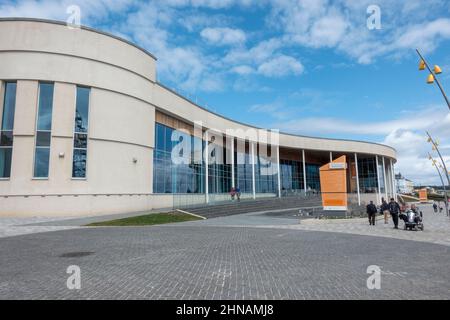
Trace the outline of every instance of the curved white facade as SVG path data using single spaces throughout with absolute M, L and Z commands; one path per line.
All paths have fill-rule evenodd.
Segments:
M 203 109 L 156 82 L 156 59 L 146 51 L 118 38 L 88 28 L 72 29 L 57 22 L 26 19 L 0 19 L 0 108 L 4 107 L 5 83 L 16 82 L 16 94 L 11 167 L 9 177 L 0 178 L 0 215 L 59 215 L 63 216 L 138 211 L 171 206 L 174 200 L 171 195 L 153 194 L 153 153 L 155 146 L 155 113 L 161 112 L 190 124 L 201 121 L 204 127 L 217 129 L 225 132 L 230 129 L 248 129 L 252 128 Z M 388 178 L 392 169 L 388 164 L 395 161 L 396 153 L 392 147 L 366 142 L 317 138 L 280 134 L 279 146 L 299 153 L 318 151 L 376 156 L 379 161 L 384 160 Z M 33 178 L 33 166 L 35 155 L 39 86 L 39 82 L 54 83 L 50 155 L 48 178 Z M 88 143 L 86 177 L 82 179 L 72 179 L 72 163 L 77 86 L 90 87 Z

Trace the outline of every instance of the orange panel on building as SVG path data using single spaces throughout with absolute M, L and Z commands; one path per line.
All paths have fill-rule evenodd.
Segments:
M 320 168 L 320 177 L 322 200 L 324 210 L 347 210 L 347 169 L 346 156 L 342 156 L 338 158 Z

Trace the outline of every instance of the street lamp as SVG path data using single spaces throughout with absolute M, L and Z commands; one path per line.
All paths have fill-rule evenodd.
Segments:
M 446 211 L 447 216 L 449 216 L 448 199 L 447 191 L 446 188 L 441 172 L 440 168 L 443 169 L 442 165 L 438 165 L 440 166 L 438 168 L 437 161 L 430 155 L 432 154 L 428 153 L 429 157 L 429 160 L 431 160 L 432 164 L 436 169 L 438 173 L 443 187 Z
M 450 109 L 450 102 L 446 95 L 440 82 L 436 76 L 437 74 L 441 74 L 442 72 L 441 68 L 437 65 L 436 64 L 432 70 L 429 65 L 422 55 L 421 54 L 417 48 L 416 51 L 420 58 L 419 70 L 423 70 L 427 69 L 430 73 L 427 79 L 427 83 L 430 84 L 436 83 L 438 86 L 446 102 L 449 109 Z
M 444 160 L 438 147 L 438 142 L 434 140 L 427 130 L 427 133 L 428 137 L 427 141 L 432 144 L 432 150 L 436 151 L 438 154 L 439 158 L 440 158 L 443 170 L 445 173 L 447 180 L 447 181 L 450 186 L 450 181 L 449 172 L 446 166 L 446 164 Z

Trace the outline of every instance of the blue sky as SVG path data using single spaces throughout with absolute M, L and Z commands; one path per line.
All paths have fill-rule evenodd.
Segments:
M 319 0 L 160 0 L 152 1 L 118 0 L 19 1 L 0 0 L 0 16 L 37 17 L 66 21 L 68 17 L 66 10 L 73 3 L 81 8 L 81 24 L 107 31 L 126 38 L 147 49 L 158 57 L 158 80 L 214 111 L 239 121 L 289 132 L 306 135 L 367 140 L 389 144 L 398 150 L 397 170 L 417 183 L 439 183 L 426 155 L 430 148 L 426 142 L 425 130 L 429 130 L 441 143 L 446 159 L 450 161 L 450 114 L 436 86 L 426 85 L 427 73 L 417 71 L 418 58 L 413 50 L 417 47 L 423 51 L 430 63 L 440 65 L 444 71 L 440 78 L 444 87 L 450 89 L 450 1 L 436 0 L 390 0 L 333 1 Z M 366 22 L 368 17 L 367 9 L 369 5 L 377 5 L 381 11 L 381 29 L 368 30 Z

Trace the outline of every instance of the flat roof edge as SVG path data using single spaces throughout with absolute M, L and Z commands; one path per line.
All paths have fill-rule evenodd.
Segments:
M 154 83 L 158 85 L 190 103 L 195 106 L 207 112 L 217 116 L 223 119 L 239 124 L 256 129 L 269 130 L 271 129 L 259 127 L 245 123 L 232 119 L 220 114 L 210 110 L 196 103 L 167 86 L 159 82 Z M 397 150 L 393 147 L 381 143 L 358 140 L 350 139 L 330 138 L 309 136 L 290 133 L 279 131 L 279 133 L 284 135 L 297 137 L 304 138 L 326 140 L 342 141 L 351 142 L 355 142 L 368 144 L 377 145 L 388 148 L 392 150 L 397 154 Z

